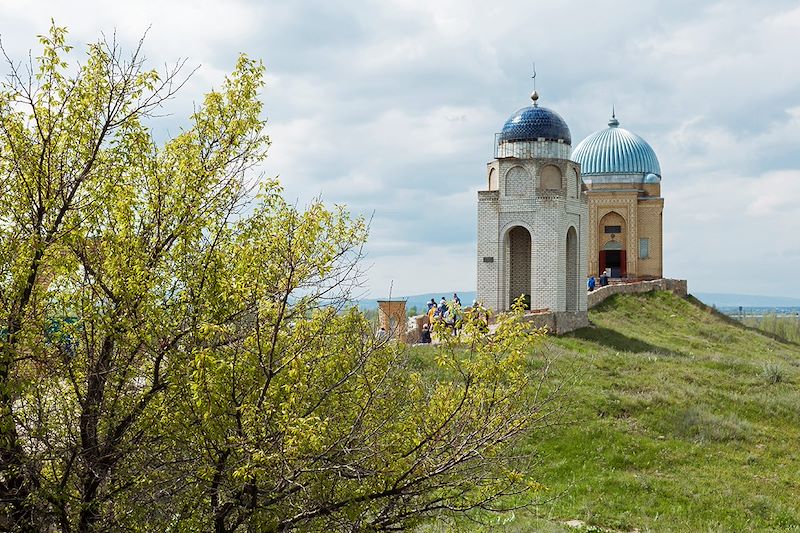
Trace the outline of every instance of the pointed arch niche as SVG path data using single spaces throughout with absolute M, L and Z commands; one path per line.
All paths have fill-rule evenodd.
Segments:
M 625 245 L 627 233 L 627 224 L 625 218 L 615 211 L 610 211 L 601 218 L 598 227 L 598 247 L 599 253 L 598 262 L 600 275 L 605 269 L 610 269 L 610 278 L 624 278 L 627 274 L 627 262 Z
M 533 191 L 531 176 L 524 167 L 518 165 L 509 169 L 505 175 L 505 196 L 525 196 L 530 195 Z

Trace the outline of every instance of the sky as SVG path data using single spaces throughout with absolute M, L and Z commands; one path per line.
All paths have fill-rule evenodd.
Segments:
M 530 103 L 532 64 L 535 60 L 540 104 L 558 112 L 570 127 L 574 143 L 606 126 L 613 105 L 621 125 L 648 140 L 660 160 L 664 206 L 664 276 L 687 279 L 692 292 L 729 292 L 800 297 L 800 108 L 800 1 L 605 1 L 348 0 L 244 1 L 233 0 L 151 1 L 0 1 L 0 37 L 9 56 L 22 59 L 39 48 L 35 35 L 46 32 L 51 18 L 69 29 L 69 41 L 79 49 L 112 32 L 130 48 L 147 32 L 143 48 L 152 68 L 184 59 L 197 72 L 164 111 L 170 114 L 152 125 L 157 136 L 176 133 L 208 89 L 219 86 L 242 52 L 264 61 L 267 72 L 263 98 L 271 147 L 261 173 L 279 177 L 288 198 L 302 207 L 320 196 L 328 204 L 347 204 L 351 213 L 371 218 L 364 287 L 367 296 L 405 295 L 475 289 L 477 191 L 486 185 L 486 164 L 492 158 L 494 135 L 513 112 Z

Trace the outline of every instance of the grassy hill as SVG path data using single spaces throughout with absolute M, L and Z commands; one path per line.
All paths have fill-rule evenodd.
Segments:
M 547 502 L 530 511 L 520 512 L 503 531 L 563 531 L 568 520 L 581 520 L 592 530 L 653 531 L 742 531 L 800 529 L 800 345 L 784 342 L 744 327 L 691 299 L 679 299 L 670 293 L 658 292 L 613 297 L 590 312 L 591 326 L 568 336 L 550 339 L 536 349 L 546 349 L 558 356 L 560 368 L 575 380 L 558 426 L 531 437 L 524 447 L 541 458 L 536 477 L 548 487 Z

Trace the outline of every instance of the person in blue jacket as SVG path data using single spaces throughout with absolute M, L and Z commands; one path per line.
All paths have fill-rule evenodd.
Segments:
M 590 292 L 594 290 L 596 285 L 596 281 L 594 276 L 592 275 L 589 279 L 587 283 L 588 289 Z

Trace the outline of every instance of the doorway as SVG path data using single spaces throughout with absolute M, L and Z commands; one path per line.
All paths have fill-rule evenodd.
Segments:
M 599 269 L 601 273 L 609 267 L 611 270 L 610 278 L 622 278 L 626 277 L 626 251 L 623 249 L 618 249 L 614 250 L 604 250 L 599 253 Z
M 530 308 L 531 278 L 531 236 L 529 232 L 526 228 L 519 226 L 515 226 L 508 232 L 509 260 L 509 292 L 508 309 L 522 295 L 525 299 L 528 308 Z
M 578 252 L 577 233 L 574 227 L 570 227 L 567 232 L 566 245 L 566 267 L 565 271 L 566 297 L 566 311 L 578 311 L 578 284 L 580 283 L 578 279 Z

